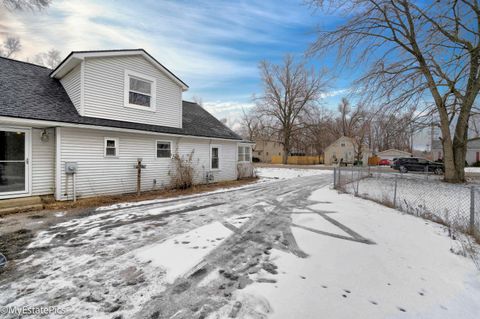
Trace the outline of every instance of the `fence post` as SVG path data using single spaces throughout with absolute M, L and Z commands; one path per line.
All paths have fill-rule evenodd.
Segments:
M 429 171 L 429 167 L 428 164 L 425 168 L 426 176 L 426 180 L 428 180 Z
M 396 204 L 397 190 L 397 174 L 395 174 L 394 183 L 394 189 L 393 204 L 393 208 L 396 208 Z
M 338 181 L 337 185 L 341 187 L 341 168 L 339 165 L 338 170 Z
M 470 231 L 473 233 L 475 225 L 475 190 L 474 186 L 471 186 L 470 189 Z
M 333 182 L 333 188 L 336 189 L 336 179 L 337 171 L 336 167 L 334 167 L 334 171 L 333 178 L 334 179 Z

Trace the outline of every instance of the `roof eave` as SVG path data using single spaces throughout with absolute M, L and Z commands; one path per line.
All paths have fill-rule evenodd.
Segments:
M 129 49 L 127 50 L 116 50 L 94 51 L 73 51 L 50 73 L 50 77 L 53 78 L 59 79 L 66 75 L 71 70 L 88 57 L 102 57 L 125 56 L 140 55 L 159 69 L 182 88 L 182 91 L 187 91 L 189 86 L 185 83 L 172 72 L 155 59 L 143 49 Z

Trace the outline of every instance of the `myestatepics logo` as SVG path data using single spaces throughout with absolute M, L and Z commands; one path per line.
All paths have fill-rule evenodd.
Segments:
M 37 306 L 33 307 L 29 306 L 22 307 L 0 307 L 0 315 L 10 315 L 8 314 L 20 316 L 29 315 L 38 315 L 43 316 L 52 314 L 61 315 L 65 315 L 65 309 L 60 308 L 51 306 L 49 307 L 45 307 Z
M 4 267 L 7 263 L 7 261 L 6 257 L 2 254 L 0 252 L 0 269 Z

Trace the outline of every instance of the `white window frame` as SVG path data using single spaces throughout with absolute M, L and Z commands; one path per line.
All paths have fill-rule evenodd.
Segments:
M 172 155 L 173 142 L 169 140 L 156 140 L 155 143 L 155 158 L 160 160 L 165 159 L 171 159 L 173 154 Z M 170 145 L 170 156 L 168 157 L 158 157 L 158 143 L 169 143 Z
M 124 83 L 124 106 L 127 107 L 142 110 L 154 112 L 156 111 L 156 78 L 130 70 L 125 70 Z M 130 81 L 130 77 L 136 78 L 140 80 L 146 81 L 151 83 L 150 107 L 140 106 L 142 105 L 133 104 L 129 103 Z M 148 95 L 144 93 L 139 92 L 137 93 Z
M 210 170 L 215 171 L 220 171 L 222 167 L 222 149 L 221 145 L 213 144 L 211 144 L 210 147 L 210 154 L 209 158 L 210 164 L 209 163 L 210 169 Z M 218 148 L 218 168 L 212 168 L 212 149 L 214 148 Z
M 104 157 L 107 158 L 118 158 L 119 156 L 119 138 L 104 137 Z M 108 140 L 112 140 L 115 141 L 115 145 L 116 155 L 107 155 L 107 142 Z
M 252 149 L 250 145 L 238 145 L 237 150 L 237 159 L 238 163 L 250 163 L 252 160 Z M 242 148 L 244 152 L 243 151 L 244 157 L 243 155 L 243 160 L 238 160 L 239 153 L 239 149 Z M 245 149 L 248 149 L 246 148 L 250 149 L 249 154 L 250 155 L 248 159 L 246 159 L 246 154 Z

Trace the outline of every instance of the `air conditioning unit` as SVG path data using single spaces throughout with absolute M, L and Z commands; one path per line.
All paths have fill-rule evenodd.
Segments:
M 206 175 L 206 179 L 207 183 L 213 182 L 214 180 L 214 176 L 213 172 L 207 172 Z

